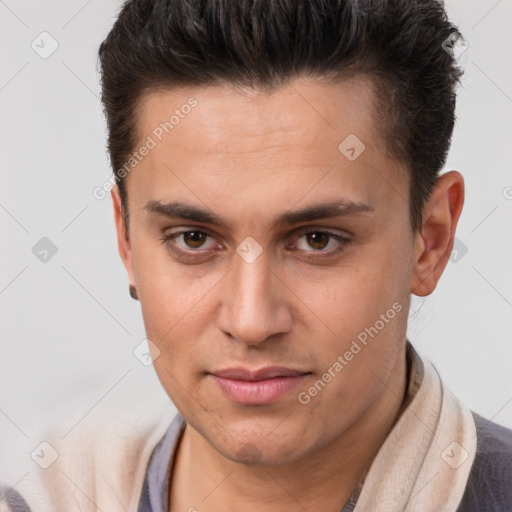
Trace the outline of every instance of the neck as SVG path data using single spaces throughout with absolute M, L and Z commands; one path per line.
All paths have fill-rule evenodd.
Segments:
M 240 503 L 244 503 L 244 511 L 250 512 L 264 509 L 270 512 L 277 511 L 282 512 L 319 509 L 339 511 L 346 502 L 368 468 L 400 414 L 406 390 L 407 371 L 405 353 L 401 353 L 387 383 L 382 382 L 383 390 L 377 400 L 346 430 L 335 441 L 310 455 L 294 462 L 277 466 L 265 465 L 248 466 L 236 463 L 222 456 L 194 429 L 187 424 L 176 453 L 171 479 L 169 504 L 170 510 L 198 510 L 206 509 L 210 512 L 233 512 L 240 509 Z

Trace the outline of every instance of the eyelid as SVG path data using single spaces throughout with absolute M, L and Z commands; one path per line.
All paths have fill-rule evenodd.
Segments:
M 187 233 L 193 231 L 203 232 L 212 238 L 216 238 L 215 234 L 207 228 L 202 226 L 181 226 L 174 228 L 175 232 L 174 230 L 167 231 L 163 233 L 161 238 L 165 238 L 176 237 L 182 234 Z
M 303 235 L 312 232 L 317 232 L 326 233 L 332 235 L 334 235 L 345 238 L 349 238 L 350 236 L 348 232 L 334 228 L 314 225 L 304 226 L 295 230 L 292 234 L 294 237 Z

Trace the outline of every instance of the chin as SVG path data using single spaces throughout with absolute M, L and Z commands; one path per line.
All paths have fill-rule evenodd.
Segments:
M 287 432 L 282 432 L 281 435 L 272 437 L 260 433 L 253 435 L 234 435 L 230 440 L 229 446 L 220 446 L 212 443 L 213 447 L 226 458 L 234 462 L 248 466 L 261 465 L 259 466 L 272 465 L 278 465 L 291 463 L 303 457 L 307 454 L 307 446 L 302 437 L 298 440 Z M 236 440 L 239 442 L 232 442 Z
M 261 465 L 276 465 L 292 463 L 306 456 L 322 443 L 322 439 L 317 427 L 313 428 L 308 418 L 302 418 L 303 421 L 289 421 L 297 414 L 275 414 L 275 411 L 261 411 L 257 416 L 255 413 L 240 415 L 241 410 L 217 415 L 215 409 L 210 409 L 208 416 L 199 415 L 189 417 L 188 422 L 209 444 L 216 451 L 228 460 L 248 466 Z M 218 420 L 212 422 L 212 416 L 216 416 Z

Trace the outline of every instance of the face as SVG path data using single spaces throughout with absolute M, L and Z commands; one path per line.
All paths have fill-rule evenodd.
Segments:
M 386 156 L 375 114 L 371 83 L 362 79 L 336 84 L 300 79 L 272 93 L 236 90 L 227 85 L 163 91 L 145 96 L 138 112 L 139 146 L 149 148 L 127 177 L 130 222 L 129 241 L 120 241 L 121 253 L 132 283 L 137 287 L 147 336 L 152 342 L 155 369 L 164 388 L 186 421 L 225 457 L 244 462 L 252 457 L 266 463 L 281 463 L 298 459 L 332 443 L 380 400 L 403 352 L 413 269 L 415 239 L 410 229 L 407 170 Z

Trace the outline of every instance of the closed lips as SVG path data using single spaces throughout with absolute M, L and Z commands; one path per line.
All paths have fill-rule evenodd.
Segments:
M 268 367 L 255 370 L 250 370 L 242 368 L 230 368 L 212 372 L 212 374 L 218 377 L 227 379 L 249 381 L 258 381 L 280 377 L 292 377 L 312 373 L 284 367 Z
M 279 367 L 268 367 L 253 371 L 242 368 L 233 368 L 221 370 L 211 374 L 218 387 L 229 400 L 240 405 L 251 406 L 265 405 L 273 403 L 284 397 L 302 381 L 311 372 L 304 372 L 294 369 Z

